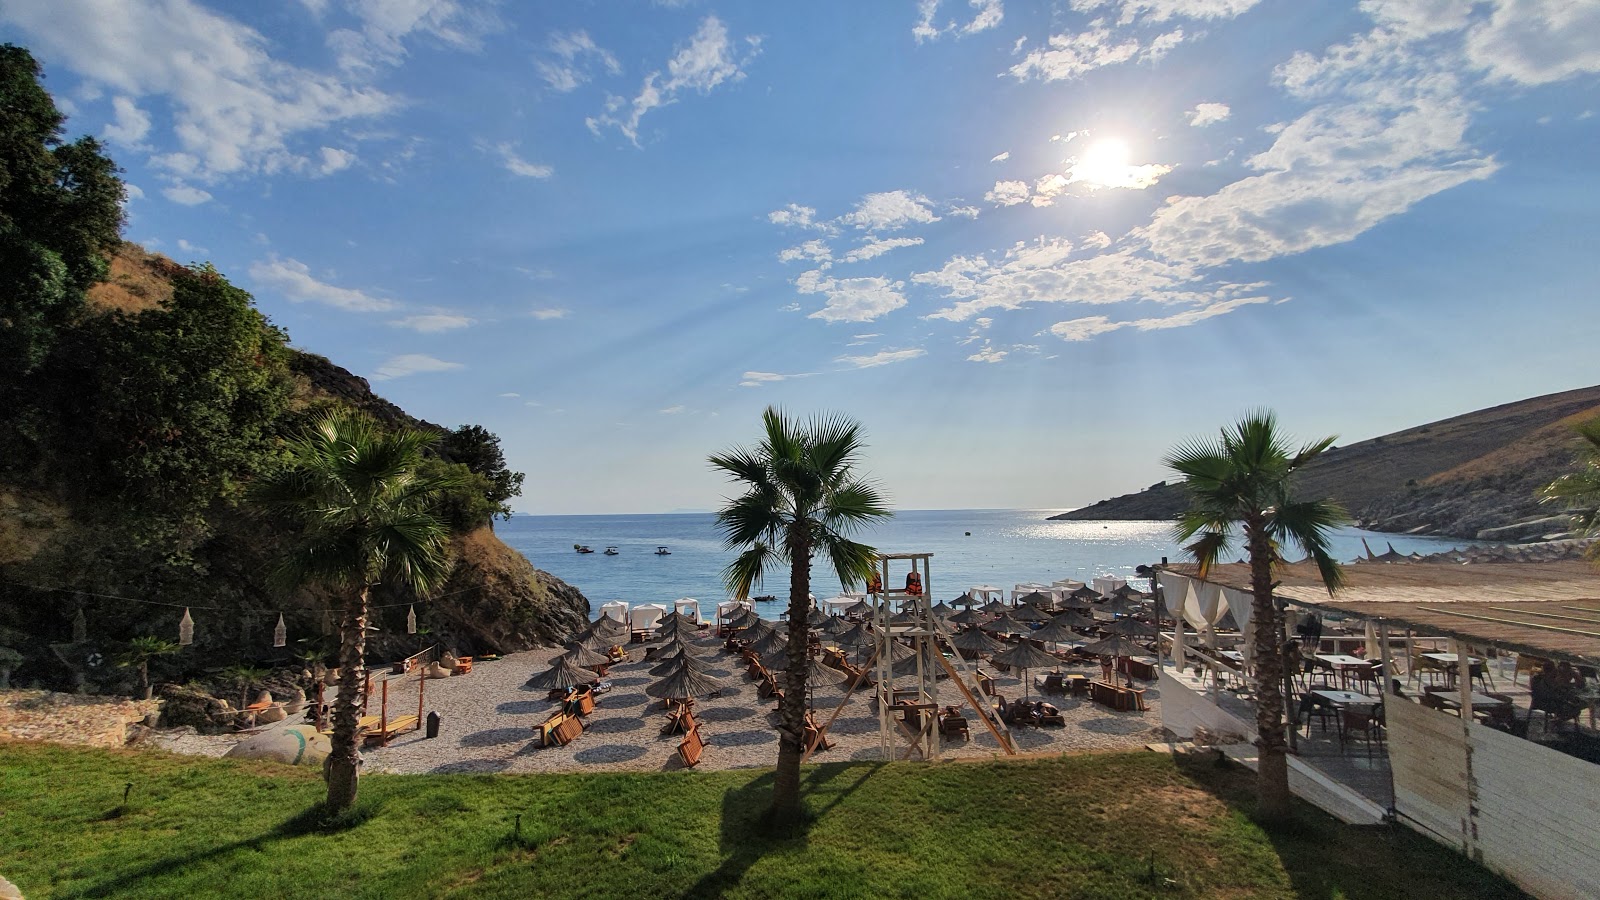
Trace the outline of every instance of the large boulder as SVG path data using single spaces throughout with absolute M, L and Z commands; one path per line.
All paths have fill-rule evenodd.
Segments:
M 298 725 L 263 732 L 250 737 L 231 748 L 224 756 L 231 758 L 262 759 L 297 765 L 320 766 L 331 751 L 331 743 L 328 737 L 320 733 L 312 725 Z

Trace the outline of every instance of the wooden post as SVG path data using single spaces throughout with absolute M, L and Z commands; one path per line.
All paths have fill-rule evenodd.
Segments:
M 387 707 L 388 679 L 385 679 L 381 684 L 382 704 L 380 712 L 380 735 L 386 737 L 387 731 Z
M 1380 619 L 1377 624 L 1381 664 L 1380 687 L 1380 696 L 1386 697 L 1390 695 L 1392 663 L 1387 630 L 1385 622 Z
M 364 672 L 361 703 L 362 705 L 362 716 L 369 715 L 369 707 L 371 671 Z
M 420 729 L 423 721 L 424 695 L 426 678 L 420 669 L 418 675 L 419 685 L 418 706 L 417 721 Z
M 981 720 L 1008 755 L 1015 755 L 1016 751 L 1009 741 L 1001 735 L 992 722 L 988 710 L 981 706 L 959 675 L 950 664 L 941 654 L 939 658 L 949 676 L 955 683 Z
M 1463 722 L 1463 734 L 1467 734 L 1469 730 L 1467 726 L 1472 720 L 1470 664 L 1470 648 L 1463 642 L 1457 639 L 1451 639 L 1451 645 L 1457 655 L 1458 679 L 1458 694 L 1461 704 L 1461 715 Z

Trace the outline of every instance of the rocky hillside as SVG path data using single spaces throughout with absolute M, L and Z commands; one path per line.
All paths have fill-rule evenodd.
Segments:
M 1541 540 L 1566 536 L 1567 519 L 1535 499 L 1537 489 L 1570 469 L 1573 463 L 1573 424 L 1600 415 L 1600 385 L 1553 394 L 1473 412 L 1330 450 L 1303 471 L 1298 484 L 1304 493 L 1332 497 L 1344 503 L 1360 524 L 1373 530 L 1507 541 Z M 1068 520 L 1123 520 L 1168 519 L 1178 515 L 1186 500 L 1176 483 L 1164 483 L 1053 517 Z

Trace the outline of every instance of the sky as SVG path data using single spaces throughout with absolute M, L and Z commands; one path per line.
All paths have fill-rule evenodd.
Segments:
M 182 262 L 212 261 L 304 349 L 330 357 L 416 416 L 445 426 L 478 423 L 499 434 L 510 465 L 528 475 L 518 512 L 554 514 L 712 510 L 733 490 L 705 462 L 709 454 L 757 440 L 762 408 L 854 416 L 868 434 L 861 466 L 901 508 L 1066 508 L 1162 481 L 1165 451 L 1260 406 L 1275 409 L 1290 434 L 1352 441 L 1497 404 L 1600 382 L 1600 116 L 1600 0 L 1058 0 L 820 0 L 791 4 L 706 0 L 525 3 L 466 0 L 4 0 L 0 37 L 35 52 L 69 131 L 103 138 L 129 182 L 127 238 Z

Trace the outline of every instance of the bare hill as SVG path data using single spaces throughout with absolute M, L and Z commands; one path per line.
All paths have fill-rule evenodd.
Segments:
M 1377 530 L 1505 540 L 1526 540 L 1552 536 L 1567 531 L 1557 511 L 1536 502 L 1535 491 L 1573 465 L 1571 425 L 1600 414 L 1600 385 L 1497 406 L 1332 449 L 1303 471 L 1299 488 L 1308 495 L 1330 496 L 1342 502 L 1362 525 Z M 1180 486 L 1165 483 L 1053 517 L 1070 520 L 1168 519 L 1176 516 L 1186 503 Z

